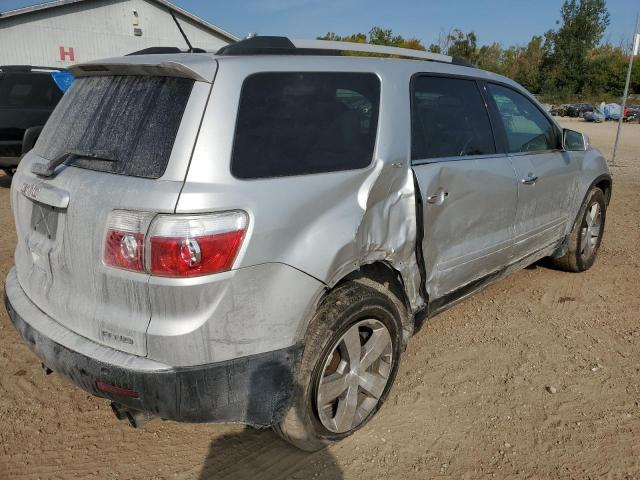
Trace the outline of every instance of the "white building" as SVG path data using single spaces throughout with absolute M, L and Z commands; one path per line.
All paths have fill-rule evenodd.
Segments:
M 33 6 L 0 13 L 0 65 L 30 65 L 60 67 L 96 59 L 123 55 L 150 47 L 177 47 L 185 51 L 188 47 L 168 10 L 172 10 L 194 48 L 214 51 L 227 44 L 239 40 L 235 36 L 164 0 L 57 0 Z

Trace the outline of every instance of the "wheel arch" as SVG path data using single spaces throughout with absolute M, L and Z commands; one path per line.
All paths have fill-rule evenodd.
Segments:
M 581 221 L 580 216 L 582 207 L 590 191 L 595 187 L 599 188 L 603 191 L 607 207 L 611 199 L 612 189 L 612 176 L 608 174 L 602 174 L 596 177 L 588 186 L 582 194 L 580 198 L 580 202 L 577 207 L 574 220 L 570 225 L 571 229 L 567 233 L 555 252 L 553 253 L 552 258 L 558 258 L 563 256 L 567 253 L 568 244 L 571 232 L 577 223 Z
M 324 293 L 318 304 L 336 288 L 350 281 L 359 283 L 376 290 L 389 297 L 396 307 L 399 313 L 403 332 L 402 336 L 403 340 L 403 348 L 405 347 L 414 330 L 413 316 L 408 295 L 405 287 L 405 283 L 401 273 L 391 265 L 384 261 L 376 261 L 371 263 L 360 265 L 360 266 L 345 274 L 339 279 L 333 282 L 331 288 L 327 288 Z
M 612 192 L 612 179 L 611 175 L 607 174 L 602 174 L 597 177 L 590 183 L 580 199 L 580 203 L 572 226 L 579 221 L 580 212 L 581 208 L 585 201 L 590 191 L 595 187 L 599 188 L 604 192 L 605 200 L 608 207 Z
M 600 176 L 595 180 L 592 183 L 588 188 L 587 193 L 594 187 L 598 187 L 604 192 L 606 204 L 608 205 L 610 201 L 612 192 L 612 179 L 610 175 L 605 174 Z

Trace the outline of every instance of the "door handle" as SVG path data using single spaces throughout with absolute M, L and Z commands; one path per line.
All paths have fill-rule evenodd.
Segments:
M 444 191 L 445 190 L 440 189 L 437 193 L 427 196 L 426 201 L 430 204 L 441 205 L 445 200 L 448 196 L 448 192 Z
M 521 178 L 521 183 L 525 185 L 535 185 L 539 177 L 534 175 L 531 173 L 529 173 L 528 176 L 522 179 Z

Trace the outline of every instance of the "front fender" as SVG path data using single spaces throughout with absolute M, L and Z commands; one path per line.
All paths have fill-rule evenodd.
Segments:
M 608 168 L 607 161 L 600 151 L 590 146 L 585 152 L 580 165 L 578 187 L 569 218 L 575 219 L 570 225 L 571 229 L 576 221 L 581 207 L 588 192 L 595 186 L 605 182 L 609 184 L 608 192 L 606 192 L 606 200 L 608 205 L 611 197 L 612 187 L 612 178 Z

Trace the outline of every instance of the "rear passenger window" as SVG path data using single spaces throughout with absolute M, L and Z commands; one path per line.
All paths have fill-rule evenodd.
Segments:
M 412 116 L 412 159 L 423 159 L 491 154 L 496 152 L 489 116 L 483 99 L 475 81 L 462 79 L 440 77 L 420 76 L 413 81 Z
M 533 103 L 525 97 L 511 89 L 495 84 L 489 84 L 489 89 L 501 115 L 507 138 L 509 153 L 530 152 L 552 150 L 557 148 L 557 142 L 553 125 Z
M 380 91 L 380 83 L 377 75 L 365 73 L 327 73 L 323 72 L 289 73 L 256 73 L 245 80 L 241 93 L 231 166 L 232 174 L 238 178 L 248 179 L 289 176 L 356 169 L 365 167 L 371 163 L 376 137 Z

